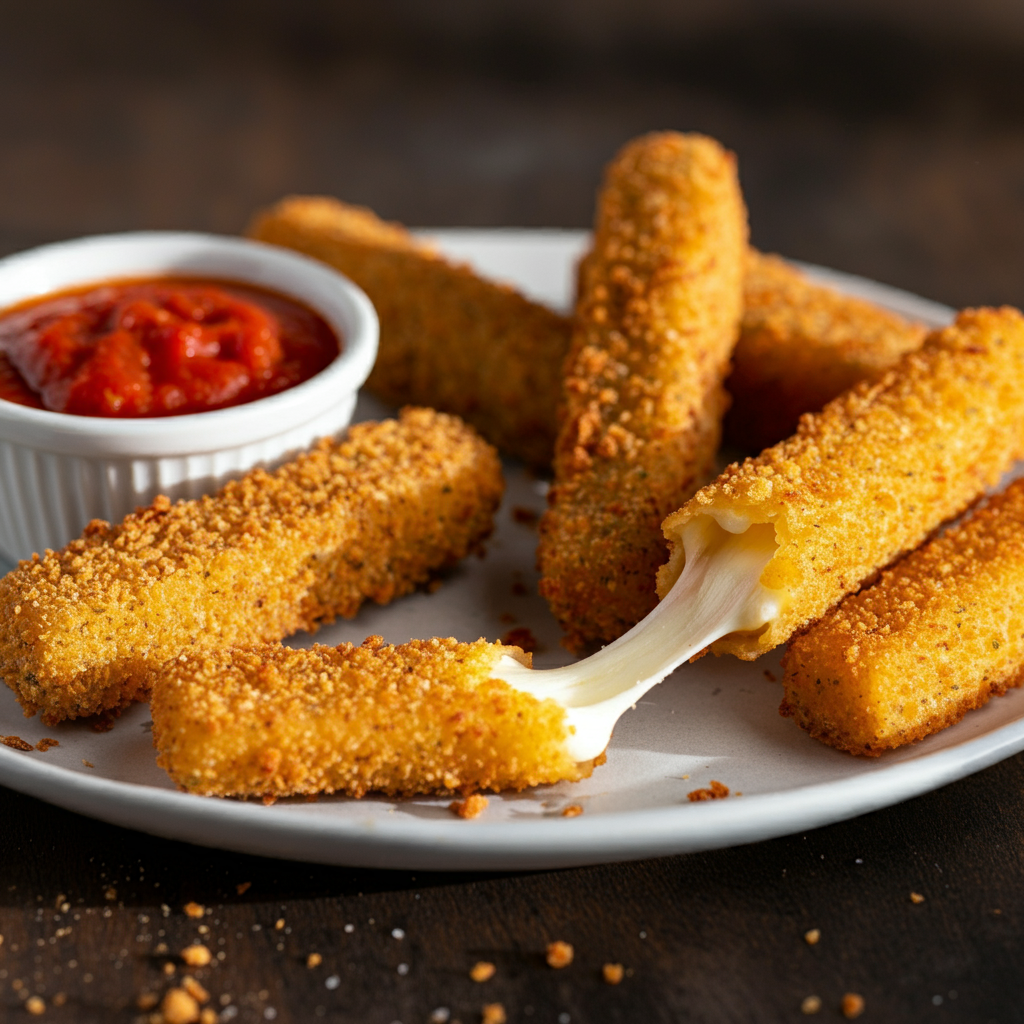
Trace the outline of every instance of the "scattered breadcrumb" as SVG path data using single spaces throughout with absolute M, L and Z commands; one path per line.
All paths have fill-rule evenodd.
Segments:
M 280 918 L 275 921 L 275 930 L 284 930 L 286 922 L 284 918 Z
M 574 955 L 574 950 L 572 945 L 561 940 L 557 940 L 548 944 L 546 950 L 546 960 L 548 965 L 553 968 L 559 969 L 567 967 L 572 963 Z
M 561 813 L 563 817 L 575 817 L 580 815 L 583 813 L 583 809 L 582 805 L 574 803 L 566 806 Z
M 203 1004 L 209 1001 L 210 997 L 209 993 L 197 980 L 187 975 L 182 978 L 182 986 L 198 1003 Z
M 817 1014 L 820 1011 L 822 1004 L 820 997 L 813 995 L 806 996 L 801 1004 L 801 1012 L 807 1015 Z
M 44 737 L 37 742 L 35 749 L 40 752 L 45 752 L 52 748 L 60 745 L 58 740 L 48 737 Z
M 212 1008 L 205 1008 L 200 1012 L 199 1024 L 217 1024 L 218 1020 L 218 1016 L 217 1011 Z
M 117 899 L 117 891 L 115 887 L 111 886 L 104 891 L 104 896 L 107 901 L 113 901 Z
M 155 1007 L 159 1001 L 159 997 L 155 993 L 149 992 L 143 992 L 137 997 L 136 1006 L 140 1011 L 148 1011 Z
M 205 907 L 202 905 L 192 901 L 189 901 L 183 908 L 186 915 L 192 918 L 202 918 L 205 913 Z
M 819 929 L 813 928 L 804 933 L 804 941 L 809 945 L 814 945 L 819 942 L 821 933 Z
M 480 983 L 484 982 L 493 977 L 496 971 L 496 967 L 493 963 L 485 961 L 479 961 L 473 967 L 470 972 L 470 976 L 473 981 Z
M 917 892 L 910 892 L 910 899 L 912 903 L 919 904 L 925 902 L 925 896 Z
M 25 1008 L 29 1014 L 38 1016 L 43 1014 L 46 1008 L 44 1000 L 40 997 L 35 995 L 30 997 L 25 1003 Z
M 193 967 L 199 967 L 208 965 L 212 958 L 210 950 L 204 945 L 196 943 L 183 949 L 180 954 L 185 963 Z
M 314 968 L 318 966 L 322 963 L 322 955 L 315 952 L 307 955 L 306 964 L 307 968 Z
M 244 882 L 236 885 L 236 893 L 240 896 L 244 894 L 251 887 L 252 883 L 250 882 Z
M 865 1007 L 865 1003 L 863 997 L 855 993 L 846 993 L 843 997 L 841 1005 L 841 1009 L 844 1016 L 848 1019 L 853 1019 L 860 1016 L 863 1012 Z
M 506 1024 L 507 1018 L 503 1004 L 499 1003 L 492 1003 L 483 1005 L 481 1013 L 481 1024 Z
M 91 768 L 95 768 L 94 764 L 87 760 L 82 759 L 82 763 L 84 767 Z
M 176 972 L 176 967 L 174 963 L 170 961 L 164 963 L 162 970 L 164 974 L 169 977 L 174 975 Z
M 777 682 L 777 678 L 775 674 L 769 670 L 765 669 L 763 673 L 764 677 L 771 683 Z
M 716 780 L 711 780 L 709 788 L 699 789 L 692 791 L 687 794 L 688 800 L 692 802 L 697 802 L 710 800 L 723 799 L 730 795 L 729 787 Z
M 30 751 L 35 748 L 17 735 L 8 736 L 0 737 L 0 741 L 6 746 L 21 751 Z
M 609 962 L 604 964 L 602 968 L 602 976 L 604 981 L 608 984 L 617 985 L 622 981 L 624 974 L 624 969 L 622 964 Z
M 479 794 L 473 794 L 460 801 L 454 801 L 449 804 L 449 809 L 459 817 L 465 819 L 471 819 L 480 816 L 487 807 L 489 802 L 487 798 Z
M 516 627 L 506 632 L 502 638 L 501 643 L 507 646 L 516 646 L 521 648 L 524 652 L 532 653 L 538 650 L 539 645 L 535 636 L 528 627 Z
M 536 526 L 539 519 L 538 513 L 531 509 L 521 506 L 516 506 L 512 508 L 512 519 L 516 522 L 531 528 Z
M 199 1020 L 200 1010 L 198 1003 L 195 998 L 182 988 L 171 988 L 165 995 L 161 1005 L 161 1011 L 166 1024 L 194 1024 Z

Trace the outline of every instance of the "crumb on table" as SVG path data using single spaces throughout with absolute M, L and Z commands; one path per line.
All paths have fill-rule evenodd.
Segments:
M 205 908 L 204 906 L 193 901 L 189 901 L 183 908 L 185 913 L 188 917 L 197 919 L 203 917 L 205 913 Z
M 204 945 L 196 943 L 189 946 L 183 949 L 180 954 L 183 961 L 188 965 L 194 967 L 208 965 L 212 959 L 212 955 L 209 949 Z
M 199 1018 L 200 1008 L 195 998 L 182 988 L 171 988 L 165 995 L 161 1005 L 161 1011 L 165 1024 L 194 1024 Z
M 821 935 L 820 930 L 816 928 L 813 928 L 804 933 L 804 940 L 809 945 L 814 945 L 818 943 Z
M 45 752 L 50 749 L 60 745 L 58 740 L 48 737 L 44 737 L 39 740 L 35 746 L 35 749 L 40 752 Z
M 816 995 L 809 995 L 802 1000 L 800 1009 L 803 1014 L 808 1015 L 816 1014 L 820 1011 L 822 1004 L 821 998 Z
M 602 968 L 602 978 L 608 984 L 617 985 L 622 981 L 624 974 L 624 969 L 622 963 L 613 963 L 609 962 L 604 964 Z
M 912 903 L 917 904 L 923 903 L 925 900 L 925 896 L 917 892 L 912 891 L 909 896 Z
M 560 969 L 567 967 L 573 962 L 574 954 L 574 950 L 572 945 L 561 940 L 557 940 L 548 944 L 546 948 L 546 961 L 549 966 L 553 968 Z
M 316 952 L 308 954 L 306 961 L 306 966 L 311 969 L 321 965 L 322 961 L 322 955 Z
M 855 993 L 846 993 L 843 997 L 841 1004 L 841 1009 L 844 1016 L 848 1019 L 853 1019 L 860 1016 L 863 1012 L 865 1007 L 865 1003 L 863 997 Z
M 503 1004 L 499 1003 L 492 1003 L 483 1005 L 481 1012 L 481 1024 L 506 1024 L 507 1016 Z
M 583 812 L 583 806 L 577 803 L 567 805 L 560 814 L 564 817 L 575 817 L 581 815 Z
M 470 971 L 470 978 L 474 981 L 480 983 L 484 982 L 493 977 L 496 971 L 496 967 L 493 963 L 485 961 L 479 961 L 474 965 Z

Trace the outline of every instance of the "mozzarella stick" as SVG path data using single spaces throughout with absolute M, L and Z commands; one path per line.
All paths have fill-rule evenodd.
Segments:
M 292 248 L 330 264 L 363 288 L 375 306 L 380 320 L 379 354 L 366 386 L 390 403 L 426 405 L 462 416 L 501 450 L 538 467 L 548 467 L 552 459 L 562 364 L 568 346 L 569 326 L 567 319 L 528 300 L 508 286 L 481 279 L 466 266 L 449 262 L 399 225 L 382 222 L 371 211 L 324 197 L 289 197 L 256 217 L 248 232 L 256 239 Z
M 921 739 L 959 721 L 967 712 L 1024 681 L 1024 480 L 1018 480 L 960 525 L 920 548 L 884 572 L 877 583 L 845 599 L 838 607 L 791 641 L 783 660 L 785 696 L 780 711 L 822 742 L 851 753 L 871 755 Z
M 875 379 L 907 352 L 920 348 L 928 329 L 877 306 L 809 281 L 804 274 L 778 257 L 748 251 L 744 287 L 744 315 L 726 388 L 733 399 L 724 424 L 725 440 L 745 451 L 758 452 L 793 434 L 801 414 L 817 410 L 862 379 Z
M 528 666 L 530 658 L 518 648 L 485 642 L 460 643 L 452 639 L 415 640 L 398 646 L 384 645 L 381 637 L 369 637 L 363 644 L 295 650 L 269 644 L 185 654 L 161 667 L 155 679 L 152 698 L 153 736 L 160 764 L 180 788 L 202 795 L 275 797 L 336 792 L 359 798 L 371 790 L 402 797 L 448 790 L 513 789 L 587 777 L 603 757 L 578 764 L 567 755 L 565 710 L 552 700 L 540 700 L 516 690 L 491 675 L 502 654 Z
M 556 447 L 555 480 L 541 525 L 538 562 L 542 575 L 540 588 L 565 631 L 564 645 L 577 652 L 616 639 L 656 605 L 655 576 L 667 553 L 659 523 L 710 475 L 726 401 L 722 384 L 741 314 L 741 286 L 747 220 L 732 156 L 708 137 L 665 133 L 646 136 L 627 145 L 610 165 L 598 203 L 593 250 L 582 264 L 575 327 L 565 372 L 564 420 Z
M 367 598 L 382 604 L 406 593 L 474 548 L 490 531 L 503 486 L 497 453 L 455 417 L 413 408 L 396 420 L 354 426 L 344 442 L 325 441 L 272 473 L 256 470 L 225 486 L 216 496 L 174 504 L 162 497 L 113 526 L 96 519 L 64 550 L 33 556 L 0 581 L 0 674 L 17 696 L 27 716 L 40 711 L 46 724 L 116 709 L 147 695 L 153 666 L 182 650 L 279 639 L 300 629 L 313 630 L 339 615 L 350 618 Z
M 862 382 L 817 413 L 802 417 L 796 436 L 727 471 L 664 521 L 672 555 L 659 574 L 659 595 L 666 596 L 686 562 L 685 533 L 700 530 L 735 536 L 735 544 L 751 543 L 768 528 L 773 547 L 758 579 L 777 609 L 761 630 L 731 633 L 712 643 L 710 650 L 751 659 L 787 640 L 792 633 L 820 617 L 894 559 L 917 546 L 943 522 L 961 513 L 1008 469 L 1020 451 L 1024 414 L 1024 317 L 1014 308 L 963 310 L 951 326 L 932 334 L 920 351 L 909 353 L 876 383 Z

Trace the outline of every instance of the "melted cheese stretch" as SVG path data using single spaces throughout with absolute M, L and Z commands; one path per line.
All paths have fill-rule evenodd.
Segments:
M 687 565 L 669 594 L 639 625 L 591 657 L 561 669 L 534 671 L 506 656 L 499 662 L 494 674 L 510 685 L 541 700 L 551 699 L 565 708 L 570 734 L 566 742 L 570 757 L 576 762 L 592 758 L 604 751 L 619 716 L 669 673 L 723 635 L 738 633 L 754 635 L 778 615 L 786 595 L 771 592 L 759 582 L 777 547 L 772 526 L 737 523 L 735 532 L 724 528 L 710 516 L 691 521 L 684 538 L 687 554 Z

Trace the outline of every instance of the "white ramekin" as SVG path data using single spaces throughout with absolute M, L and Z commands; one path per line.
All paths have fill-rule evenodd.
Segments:
M 31 408 L 0 400 L 0 553 L 13 560 L 67 544 L 93 517 L 114 521 L 163 493 L 174 499 L 196 497 L 257 465 L 275 466 L 319 437 L 338 434 L 350 421 L 358 390 L 374 365 L 379 327 L 373 306 L 360 289 L 326 265 L 281 248 L 247 240 L 193 233 L 149 232 L 90 237 L 43 247 L 0 260 L 0 309 L 49 292 L 111 279 L 158 275 L 217 278 L 264 286 L 295 298 L 315 309 L 341 336 L 342 352 L 317 376 L 283 392 L 246 404 L 221 410 L 171 417 L 132 419 L 82 417 Z

